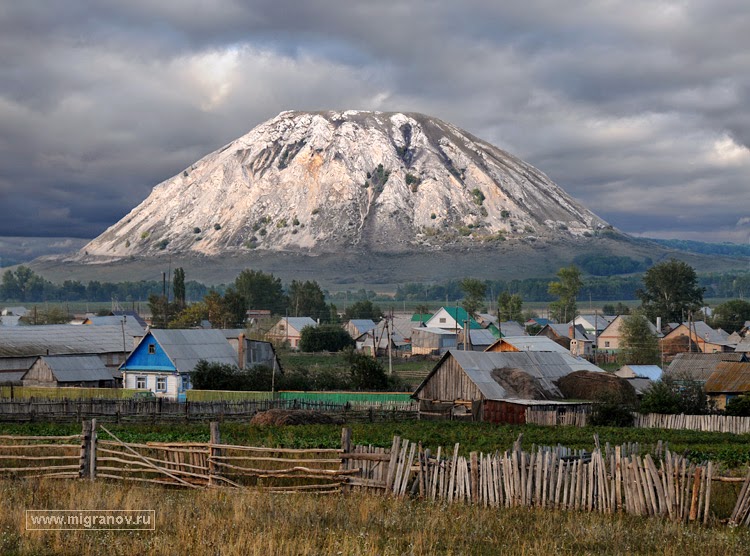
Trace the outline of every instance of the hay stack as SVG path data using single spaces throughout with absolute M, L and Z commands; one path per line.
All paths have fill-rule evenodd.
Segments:
M 545 400 L 551 398 L 545 391 L 538 380 L 522 369 L 514 368 L 501 368 L 493 370 L 491 374 L 493 379 L 506 390 L 509 398 L 515 398 L 533 400 Z
M 559 380 L 557 384 L 564 397 L 568 399 L 573 399 L 599 401 L 608 400 L 620 403 L 636 403 L 636 394 L 634 388 L 627 381 L 608 372 L 595 372 L 582 370 L 573 372 Z
M 273 409 L 255 414 L 249 424 L 260 425 L 295 425 L 318 424 L 343 424 L 344 420 L 342 417 L 311 410 L 294 410 Z

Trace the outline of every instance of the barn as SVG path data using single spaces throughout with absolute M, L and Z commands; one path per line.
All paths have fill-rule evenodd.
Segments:
M 552 404 L 564 397 L 555 382 L 575 371 L 583 370 L 595 372 L 604 372 L 593 364 L 565 353 L 543 352 L 493 352 L 449 351 L 441 359 L 411 396 L 419 402 L 420 418 L 461 418 L 494 422 L 519 422 L 524 400 L 548 401 Z

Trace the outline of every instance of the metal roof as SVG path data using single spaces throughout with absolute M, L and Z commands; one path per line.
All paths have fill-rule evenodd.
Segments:
M 750 362 L 722 362 L 717 365 L 716 369 L 710 376 L 706 382 L 704 390 L 708 393 L 739 393 L 750 392 Z
M 49 366 L 58 382 L 77 382 L 107 380 L 113 380 L 113 375 L 112 370 L 108 369 L 104 364 L 100 357 L 96 355 L 61 355 L 57 356 L 43 356 L 38 358 Z
M 309 317 L 283 317 L 280 322 L 286 321 L 287 327 L 293 328 L 300 333 L 304 327 L 309 326 L 313 327 L 317 326 L 317 322 Z
M 625 365 L 617 371 L 614 374 L 623 378 L 634 378 L 638 377 L 643 378 L 647 378 L 653 380 L 660 380 L 663 372 L 660 366 L 654 365 Z M 628 368 L 631 371 L 634 376 L 627 372 Z
M 735 346 L 735 352 L 750 353 L 750 335 L 748 335 L 739 343 Z
M 348 324 L 352 326 L 361 334 L 371 330 L 375 329 L 377 325 L 373 320 L 369 319 L 351 319 Z
M 534 352 L 547 352 L 568 353 L 570 351 L 553 340 L 545 336 L 506 336 L 501 340 L 515 347 L 521 351 Z
M 126 315 L 120 316 L 111 316 L 94 316 L 88 318 L 91 326 L 116 326 L 120 327 L 125 326 L 126 334 L 130 333 L 132 335 L 142 335 L 145 330 L 145 326 L 143 326 L 134 318 L 130 318 Z
M 706 381 L 717 367 L 722 361 L 731 361 L 735 362 L 746 360 L 743 353 L 735 352 L 726 352 L 722 353 L 679 353 L 664 372 L 664 374 L 678 380 L 687 380 Z
M 544 390 L 552 397 L 563 397 L 555 382 L 574 371 L 585 370 L 597 372 L 605 372 L 589 362 L 566 353 L 538 352 L 494 352 L 450 351 L 441 360 L 415 391 L 415 395 L 421 390 L 447 357 L 453 357 L 456 362 L 477 387 L 485 398 L 495 400 L 514 398 L 516 393 L 506 391 L 492 376 L 493 371 L 505 369 L 519 369 L 537 379 Z
M 490 330 L 486 329 L 482 329 L 478 330 L 470 329 L 470 338 L 472 346 L 488 346 L 492 344 L 497 340 Z
M 0 327 L 0 357 L 17 356 L 76 354 L 129 353 L 133 344 L 133 338 L 129 335 L 127 327 L 123 338 L 123 328 L 119 325 L 88 326 L 62 325 L 41 325 L 37 326 Z
M 232 365 L 238 365 L 238 357 L 237 353 L 228 342 L 223 333 L 219 330 L 188 329 L 176 330 L 154 329 L 150 333 L 167 355 L 179 372 L 191 372 L 201 359 L 213 363 L 218 363 Z M 147 336 L 141 341 L 146 341 Z
M 36 360 L 38 356 L 31 356 L 29 357 L 0 357 L 0 372 L 18 371 L 22 371 L 25 373 L 33 364 Z
M 633 378 L 624 378 L 635 389 L 636 395 L 640 396 L 646 393 L 650 389 L 653 384 L 653 381 L 647 378 L 639 377 Z
M 514 321 L 504 321 L 498 323 L 497 326 L 499 330 L 503 336 L 522 336 L 526 335 L 525 328 L 520 324 Z

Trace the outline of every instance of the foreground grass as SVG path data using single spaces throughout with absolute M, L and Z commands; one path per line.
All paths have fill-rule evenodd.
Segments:
M 649 554 L 720 556 L 750 553 L 750 531 L 744 528 L 730 529 L 722 525 L 709 528 L 681 525 L 657 519 L 542 510 L 477 508 L 457 504 L 451 506 L 411 500 L 397 500 L 357 493 L 319 497 L 312 495 L 269 495 L 254 491 L 184 491 L 101 482 L 40 480 L 28 481 L 0 480 L 0 498 L 5 503 L 0 518 L 0 553 L 6 555 L 57 554 L 95 555 L 172 554 L 282 555 L 292 554 Z M 155 509 L 156 531 L 24 531 L 24 509 Z

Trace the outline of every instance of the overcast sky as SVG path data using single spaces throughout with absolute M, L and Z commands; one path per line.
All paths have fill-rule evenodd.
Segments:
M 355 2 L 351 1 L 133 0 L 6 0 L 0 4 L 0 235 L 94 237 L 144 199 L 156 184 L 283 110 L 350 109 L 423 112 L 455 124 L 535 165 L 586 206 L 622 230 L 640 235 L 748 243 L 750 239 L 750 10 L 747 0 L 672 1 L 640 0 L 526 0 L 522 2 L 421 0 Z

